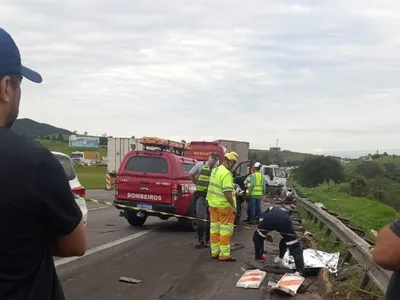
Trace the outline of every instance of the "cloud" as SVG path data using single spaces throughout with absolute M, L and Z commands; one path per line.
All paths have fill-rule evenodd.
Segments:
M 284 149 L 324 152 L 372 149 L 400 149 L 400 141 L 397 137 L 399 127 L 400 93 L 398 82 L 400 75 L 400 4 L 394 0 L 376 2 L 371 0 L 335 1 L 289 1 L 251 0 L 190 1 L 178 0 L 165 1 L 89 0 L 83 1 L 15 0 L 2 5 L 0 13 L 2 24 L 17 40 L 25 64 L 40 71 L 45 79 L 43 85 L 34 85 L 24 81 L 20 116 L 83 132 L 121 136 L 133 136 L 154 135 L 178 139 L 193 140 L 216 138 L 247 140 L 255 148 L 269 148 L 278 138 Z

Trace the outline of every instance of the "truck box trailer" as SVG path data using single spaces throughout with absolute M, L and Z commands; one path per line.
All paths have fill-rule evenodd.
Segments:
M 110 137 L 107 141 L 107 172 L 112 176 L 116 175 L 122 161 L 126 154 L 131 151 L 136 150 L 143 150 L 143 145 L 139 143 L 139 139 L 135 138 L 116 138 Z
M 233 151 L 238 153 L 239 157 L 239 163 L 244 161 L 248 161 L 249 159 L 249 149 L 250 145 L 249 142 L 240 141 L 228 140 L 224 140 L 220 139 L 215 141 L 216 142 L 227 149 L 228 152 Z

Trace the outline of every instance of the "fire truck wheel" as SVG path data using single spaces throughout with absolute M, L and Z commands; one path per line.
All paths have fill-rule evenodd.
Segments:
M 138 213 L 134 211 L 126 211 L 125 214 L 126 218 L 128 222 L 131 226 L 143 226 L 147 218 L 147 215 L 139 216 L 138 217 Z

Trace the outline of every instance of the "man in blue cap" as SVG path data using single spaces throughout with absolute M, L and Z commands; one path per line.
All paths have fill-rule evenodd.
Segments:
M 0 202 L 0 300 L 60 300 L 65 299 L 54 265 L 53 256 L 67 257 L 84 255 L 86 247 L 86 234 L 81 212 L 76 203 L 67 178 L 61 165 L 51 152 L 34 141 L 19 135 L 10 129 L 18 115 L 21 93 L 21 80 L 25 78 L 36 83 L 42 82 L 42 77 L 34 71 L 22 66 L 19 50 L 11 36 L 4 30 L 0 28 L 0 188 L 1 193 Z

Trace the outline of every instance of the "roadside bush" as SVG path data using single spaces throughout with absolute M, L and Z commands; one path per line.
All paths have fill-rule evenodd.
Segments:
M 370 179 L 378 177 L 382 177 L 384 174 L 384 170 L 380 165 L 375 162 L 369 161 L 358 164 L 355 171 L 360 175 L 368 179 Z
M 294 174 L 297 182 L 301 185 L 307 187 L 314 187 L 321 184 L 325 182 L 333 181 L 335 183 L 340 183 L 343 179 L 343 170 L 340 162 L 336 158 L 325 156 L 314 156 L 307 156 L 301 163 L 299 167 Z
M 360 176 L 356 176 L 358 177 L 353 178 L 350 183 L 350 195 L 353 196 L 357 196 L 359 197 L 364 196 L 368 194 L 368 190 L 367 181 L 364 177 Z

